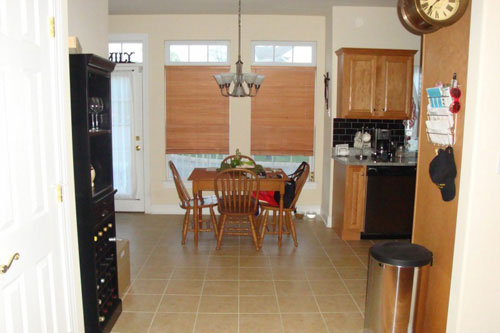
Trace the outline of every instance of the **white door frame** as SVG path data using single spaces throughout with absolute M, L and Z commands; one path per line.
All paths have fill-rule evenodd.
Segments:
M 70 93 L 68 45 L 68 11 L 67 0 L 56 0 L 54 9 L 56 48 L 55 52 L 57 73 L 55 72 L 57 88 L 55 94 L 60 111 L 57 125 L 60 142 L 59 148 L 61 159 L 60 163 L 61 167 L 62 200 L 60 214 L 62 220 L 66 221 L 65 228 L 59 237 L 66 254 L 64 257 L 66 261 L 67 274 L 66 285 L 62 287 L 67 289 L 69 297 L 69 308 L 71 327 L 67 327 L 73 332 L 80 332 L 84 330 L 83 308 L 80 273 L 79 253 L 77 231 L 73 164 L 72 133 Z
M 132 33 L 128 34 L 109 34 L 108 38 L 109 42 L 122 42 L 133 41 L 142 42 L 143 46 L 143 61 L 142 65 L 143 69 L 142 73 L 143 87 L 143 140 L 144 166 L 144 197 L 145 213 L 151 213 L 151 197 L 150 174 L 150 151 L 149 120 L 149 82 L 148 39 L 148 35 L 139 33 Z

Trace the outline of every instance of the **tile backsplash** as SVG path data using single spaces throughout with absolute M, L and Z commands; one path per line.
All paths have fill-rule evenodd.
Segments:
M 363 126 L 367 129 L 379 128 L 382 129 L 391 129 L 391 139 L 398 145 L 404 145 L 404 137 L 405 133 L 404 129 L 403 120 L 389 120 L 367 119 L 352 119 L 334 118 L 333 123 L 333 147 L 337 144 L 343 144 L 347 143 L 352 148 L 354 141 L 354 137 L 357 131 L 360 131 Z

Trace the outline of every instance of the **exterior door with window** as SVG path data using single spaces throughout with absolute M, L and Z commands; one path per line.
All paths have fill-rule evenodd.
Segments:
M 145 212 L 144 193 L 144 158 L 143 135 L 143 107 L 142 66 L 117 64 L 112 76 L 111 86 L 112 92 L 112 118 L 113 152 L 113 175 L 115 187 L 117 191 L 115 198 L 115 205 L 116 211 Z

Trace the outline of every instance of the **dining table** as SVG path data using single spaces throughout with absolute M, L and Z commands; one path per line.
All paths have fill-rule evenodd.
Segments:
M 282 239 L 283 211 L 283 201 L 285 190 L 285 183 L 290 180 L 286 173 L 282 169 L 270 168 L 264 168 L 265 175 L 259 175 L 260 191 L 278 191 L 280 194 L 278 224 L 278 246 L 281 247 Z M 194 217 L 194 221 L 198 221 L 198 202 L 203 196 L 203 191 L 215 191 L 215 178 L 218 173 L 217 168 L 194 168 L 189 177 L 188 180 L 192 182 L 192 191 L 194 199 L 194 207 L 193 211 Z M 194 222 L 194 243 L 196 247 L 198 243 L 198 223 Z

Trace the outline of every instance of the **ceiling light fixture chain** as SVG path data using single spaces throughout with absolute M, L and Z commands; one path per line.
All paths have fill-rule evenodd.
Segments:
M 214 75 L 215 80 L 219 86 L 222 95 L 226 97 L 255 97 L 265 77 L 264 75 L 252 73 L 243 73 L 243 63 L 241 60 L 241 0 L 239 0 L 238 13 L 238 59 L 236 63 L 236 73 L 222 73 Z M 232 90 L 230 89 L 232 84 Z M 245 83 L 246 89 L 244 86 Z

